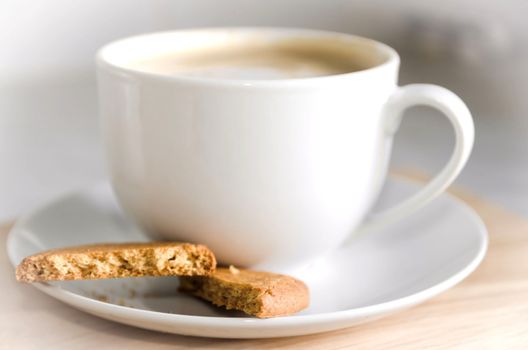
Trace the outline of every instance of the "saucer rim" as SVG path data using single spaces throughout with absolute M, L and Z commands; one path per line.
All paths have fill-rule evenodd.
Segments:
M 445 192 L 438 197 L 446 197 L 461 210 L 465 211 L 465 216 L 471 216 L 472 223 L 478 227 L 479 239 L 478 252 L 466 266 L 442 281 L 432 286 L 406 296 L 388 301 L 371 305 L 343 310 L 305 315 L 296 315 L 265 319 L 246 317 L 241 318 L 187 315 L 140 309 L 119 305 L 90 298 L 47 283 L 33 283 L 34 287 L 48 295 L 67 304 L 93 314 L 105 313 L 132 320 L 138 320 L 145 319 L 169 322 L 173 325 L 197 326 L 206 324 L 212 327 L 241 327 L 245 329 L 257 329 L 261 330 L 285 326 L 305 326 L 346 321 L 383 314 L 413 306 L 439 294 L 458 284 L 471 274 L 482 262 L 488 250 L 489 240 L 487 229 L 484 223 L 475 210 L 459 198 L 449 193 Z M 104 181 L 93 185 L 70 191 L 27 212 L 18 220 L 10 230 L 7 237 L 6 247 L 8 258 L 12 266 L 16 268 L 17 263 L 14 254 L 14 244 L 15 236 L 20 229 L 33 216 L 72 195 L 85 194 L 108 182 Z M 405 182 L 415 185 L 420 185 L 418 181 L 411 180 L 397 176 L 391 176 L 392 180 L 399 182 Z M 318 332 L 307 332 L 311 334 Z M 146 324 L 144 328 L 149 328 Z

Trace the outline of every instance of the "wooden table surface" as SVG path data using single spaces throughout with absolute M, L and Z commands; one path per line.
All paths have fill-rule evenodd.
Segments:
M 465 194 L 456 193 L 481 214 L 490 232 L 490 243 L 488 255 L 476 272 L 456 287 L 421 305 L 378 321 L 343 330 L 318 335 L 262 340 L 228 340 L 188 337 L 160 333 L 134 328 L 94 317 L 70 307 L 45 295 L 28 285 L 19 284 L 15 281 L 13 269 L 7 259 L 5 249 L 5 238 L 11 225 L 7 224 L 0 228 L 0 349 L 175 349 L 243 349 L 247 348 L 340 349 L 528 349 L 528 221 L 493 205 Z

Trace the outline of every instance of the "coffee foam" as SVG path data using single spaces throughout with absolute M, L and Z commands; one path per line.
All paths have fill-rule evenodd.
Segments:
M 239 40 L 170 53 L 160 56 L 139 60 L 130 64 L 130 68 L 158 74 L 191 76 L 208 78 L 269 80 L 278 79 L 305 78 L 348 73 L 367 68 L 372 65 L 372 61 L 360 56 L 349 44 L 339 40 L 331 39 L 297 38 L 293 39 L 269 41 L 261 40 Z

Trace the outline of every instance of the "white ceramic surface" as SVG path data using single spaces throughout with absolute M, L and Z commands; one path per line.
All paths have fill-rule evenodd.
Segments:
M 285 271 L 293 269 L 338 247 L 361 224 L 377 197 L 385 179 L 392 140 L 404 110 L 415 105 L 428 105 L 441 111 L 454 126 L 456 143 L 452 157 L 442 171 L 416 195 L 384 213 L 372 217 L 367 225 L 385 225 L 408 215 L 440 194 L 456 177 L 466 162 L 473 144 L 473 124 L 469 111 L 461 100 L 448 90 L 432 85 L 410 85 L 399 89 L 396 85 L 400 59 L 395 51 L 382 43 L 351 35 L 313 30 L 256 28 L 221 28 L 155 33 L 121 40 L 106 46 L 97 55 L 101 118 L 113 185 L 122 205 L 153 235 L 172 239 L 203 242 L 212 248 L 221 262 Z M 151 73 L 131 68 L 131 63 L 170 53 L 241 41 L 277 41 L 290 39 L 338 41 L 340 48 L 348 47 L 361 62 L 368 62 L 369 68 L 351 73 L 312 78 L 267 80 L 225 79 Z
M 258 338 L 303 335 L 339 329 L 375 319 L 426 300 L 458 283 L 476 268 L 484 256 L 487 246 L 486 228 L 474 211 L 458 200 L 445 193 L 428 206 L 387 228 L 374 230 L 357 237 L 344 247 L 298 274 L 310 286 L 311 306 L 297 315 L 264 320 L 246 317 L 238 313 L 219 310 L 207 304 L 176 292 L 178 282 L 176 278 L 144 278 L 35 284 L 37 288 L 53 297 L 89 313 L 111 320 L 143 328 L 186 335 L 229 338 Z M 70 194 L 31 212 L 20 219 L 10 233 L 7 242 L 8 256 L 14 266 L 26 256 L 46 249 L 78 244 L 100 242 L 145 241 L 148 237 L 122 214 L 108 185 L 101 186 Z M 390 178 L 377 207 L 384 208 L 416 191 L 420 186 Z

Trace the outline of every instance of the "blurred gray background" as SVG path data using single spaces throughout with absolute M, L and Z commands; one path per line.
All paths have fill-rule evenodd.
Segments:
M 383 41 L 396 48 L 402 56 L 401 84 L 416 82 L 438 83 L 454 91 L 467 102 L 474 115 L 477 133 L 474 153 L 457 183 L 480 195 L 528 217 L 528 97 L 528 25 L 525 18 L 528 13 L 528 2 L 522 0 L 490 1 L 465 0 L 434 2 L 411 0 L 390 1 L 324 0 L 127 0 L 76 2 L 61 0 L 38 2 L 27 0 L 1 0 L 0 5 L 0 208 L 0 221 L 8 219 L 65 191 L 105 180 L 105 169 L 98 133 L 96 96 L 93 57 L 98 47 L 114 39 L 145 32 L 191 27 L 218 26 L 281 26 L 317 28 L 359 34 Z M 451 152 L 454 139 L 449 124 L 434 111 L 415 107 L 407 115 L 397 136 L 392 164 L 396 168 L 411 168 L 432 174 L 442 167 Z

